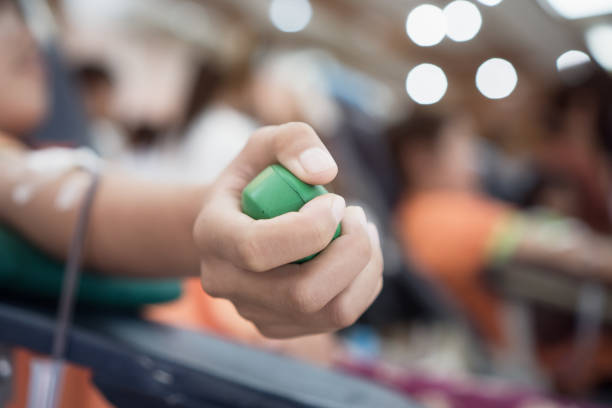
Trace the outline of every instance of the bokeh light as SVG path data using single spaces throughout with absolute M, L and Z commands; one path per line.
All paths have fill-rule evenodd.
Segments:
M 410 39 L 416 44 L 423 47 L 436 45 L 443 39 L 446 33 L 446 18 L 440 8 L 430 4 L 423 4 L 413 9 L 409 14 L 406 21 L 406 31 Z
M 582 51 L 576 50 L 569 50 L 558 57 L 556 61 L 556 67 L 559 72 L 573 67 L 587 63 L 590 61 L 589 55 Z
M 495 6 L 501 3 L 504 0 L 477 0 L 482 4 L 488 6 Z
M 462 42 L 470 40 L 476 36 L 480 30 L 482 23 L 482 17 L 480 12 L 474 4 L 465 0 L 457 0 L 448 4 L 443 11 L 446 21 L 447 28 L 446 33 L 448 37 L 457 42 Z
M 510 95 L 516 87 L 518 81 L 518 77 L 515 69 L 511 63 L 506 60 L 499 58 L 492 58 L 481 64 L 476 73 L 476 85 L 479 91 L 486 97 L 492 99 L 501 99 Z
M 448 84 L 446 76 L 443 70 L 439 67 L 435 65 L 427 63 L 423 63 L 413 68 L 408 74 L 406 80 L 406 90 L 409 96 L 418 104 L 427 105 L 433 104 L 441 100 L 446 92 Z
M 312 17 L 312 8 L 310 2 L 307 0 L 271 0 L 269 11 L 269 16 L 272 23 L 278 30 L 285 32 L 298 32 L 304 29 L 308 24 Z
M 587 45 L 592 56 L 603 68 L 609 71 L 612 71 L 612 25 L 607 25 L 601 24 L 589 28 L 586 32 L 585 36 Z
M 561 16 L 567 19 L 579 19 L 612 13 L 612 1 L 608 0 L 547 0 L 552 9 Z

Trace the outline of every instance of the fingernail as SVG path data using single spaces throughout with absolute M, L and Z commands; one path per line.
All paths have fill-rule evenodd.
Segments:
M 327 170 L 334 167 L 335 163 L 333 159 L 329 153 L 320 148 L 314 147 L 315 148 L 310 148 L 304 151 L 299 155 L 299 159 L 300 163 L 307 173 L 319 173 Z
M 335 195 L 332 204 L 332 213 L 336 223 L 340 222 L 344 216 L 345 206 L 345 200 L 340 196 Z

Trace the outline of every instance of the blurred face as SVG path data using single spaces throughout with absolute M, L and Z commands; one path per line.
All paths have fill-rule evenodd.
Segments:
M 41 59 L 36 45 L 13 1 L 7 0 L 0 0 L 0 130 L 16 135 L 29 131 L 37 125 L 44 117 L 47 105 L 45 78 Z
M 440 131 L 437 142 L 433 145 L 426 144 L 410 149 L 405 155 L 403 160 L 410 184 L 416 189 L 446 189 L 468 191 L 478 189 L 477 160 L 476 141 L 475 130 L 471 121 L 464 118 L 457 118 L 448 122 Z
M 438 169 L 441 187 L 462 190 L 469 190 L 477 188 L 478 181 L 477 172 L 477 144 L 476 133 L 471 120 L 464 118 L 459 118 L 452 121 L 442 129 L 442 134 L 437 153 Z
M 93 85 L 83 93 L 83 100 L 85 104 L 86 110 L 90 118 L 98 119 L 109 118 L 112 116 L 112 105 L 113 91 L 111 85 L 103 82 L 100 82 Z

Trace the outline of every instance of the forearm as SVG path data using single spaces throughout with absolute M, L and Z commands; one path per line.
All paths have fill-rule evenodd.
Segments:
M 608 238 L 600 235 L 592 231 L 573 227 L 570 223 L 564 230 L 551 232 L 544 230 L 546 226 L 535 224 L 527 224 L 525 232 L 518 244 L 513 257 L 515 261 L 531 263 L 539 265 L 572 275 L 606 281 L 612 281 L 612 241 Z
M 193 224 L 203 200 L 206 188 L 157 184 L 128 178 L 123 175 L 110 173 L 102 176 L 90 217 L 85 259 L 87 265 L 105 273 L 139 276 L 183 276 L 198 274 L 199 260 L 192 238 Z M 14 187 L 5 182 L 0 187 L 0 220 L 14 228 L 39 247 L 59 258 L 65 258 L 82 199 L 83 189 L 78 200 L 69 208 L 59 208 L 58 199 L 61 190 L 72 178 L 85 177 L 86 173 L 73 171 L 57 179 L 45 183 L 37 188 L 35 195 L 27 203 L 19 203 L 13 198 Z
M 183 186 L 137 181 L 114 175 L 102 180 L 92 211 L 91 226 L 89 234 L 91 240 L 88 245 L 88 260 L 94 266 L 110 273 L 117 273 L 162 276 L 178 276 L 197 275 L 199 271 L 199 256 L 193 240 L 193 226 L 204 199 L 206 188 L 199 186 Z

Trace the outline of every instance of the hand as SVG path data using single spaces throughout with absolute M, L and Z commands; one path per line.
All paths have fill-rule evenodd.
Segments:
M 267 337 L 282 338 L 332 331 L 351 325 L 375 299 L 382 287 L 382 273 L 383 263 L 378 234 L 374 225 L 367 222 L 365 214 L 360 207 L 346 207 L 343 198 L 334 194 L 325 194 L 310 201 L 298 212 L 292 212 L 267 220 L 255 220 L 242 213 L 240 207 L 241 192 L 254 177 L 270 164 L 280 162 L 297 177 L 310 184 L 325 184 L 331 182 L 337 174 L 337 165 L 312 128 L 302 123 L 290 123 L 285 125 L 263 128 L 255 132 L 242 152 L 228 167 L 210 189 L 194 227 L 194 238 L 201 255 L 201 279 L 203 288 L 210 296 L 228 298 L 243 317 L 253 322 L 260 332 Z M 322 250 L 317 257 L 301 265 L 289 263 Z M 342 235 L 330 243 L 337 226 L 342 221 Z

